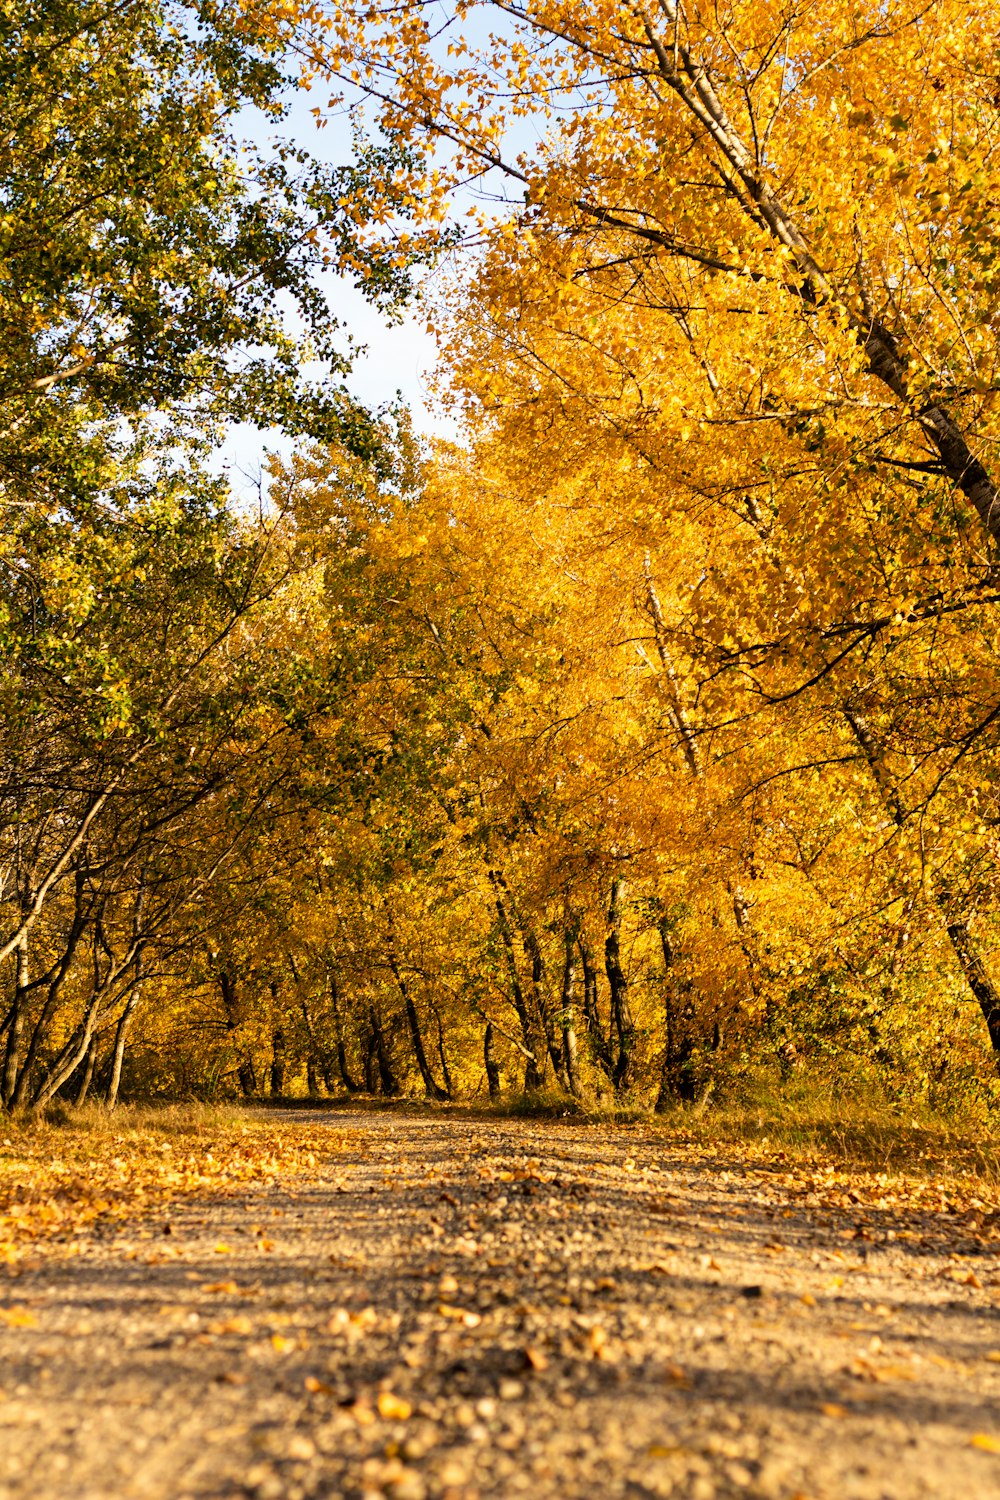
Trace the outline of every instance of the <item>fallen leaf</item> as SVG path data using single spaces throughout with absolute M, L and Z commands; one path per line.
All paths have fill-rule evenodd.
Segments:
M 12 1307 L 10 1308 L 0 1308 L 0 1323 L 12 1328 L 32 1328 L 38 1326 L 37 1318 L 28 1309 L 21 1307 Z
M 971 1436 L 970 1445 L 978 1450 L 995 1454 L 1000 1454 L 1000 1436 L 990 1434 L 978 1433 Z
M 526 1365 L 537 1372 L 544 1372 L 548 1367 L 549 1361 L 545 1354 L 534 1346 L 526 1346 L 523 1352 Z
M 211 1324 L 208 1332 L 219 1335 L 250 1335 L 253 1331 L 253 1325 L 250 1319 L 244 1315 L 236 1315 L 230 1318 Z
M 386 1420 L 406 1421 L 412 1415 L 412 1408 L 409 1402 L 387 1390 L 379 1393 L 377 1400 L 378 1413 Z
M 895 1380 L 912 1381 L 916 1379 L 916 1374 L 911 1367 L 899 1365 L 888 1365 L 875 1368 L 875 1379 L 879 1381 L 891 1381 Z
M 594 1358 L 601 1358 L 607 1342 L 607 1333 L 600 1325 L 592 1327 L 589 1333 L 588 1341 L 591 1352 Z
M 822 1403 L 820 1409 L 823 1415 L 832 1419 L 842 1419 L 847 1417 L 849 1413 L 845 1407 L 838 1403 L 832 1402 Z
M 315 1457 L 316 1451 L 315 1445 L 309 1437 L 302 1433 L 294 1433 L 289 1437 L 285 1450 L 285 1454 L 289 1459 L 307 1462 Z
M 482 1320 L 481 1315 L 475 1312 L 447 1304 L 438 1304 L 437 1312 L 442 1316 L 461 1323 L 464 1327 L 471 1328 L 478 1327 Z
M 288 1353 L 296 1347 L 296 1340 L 276 1333 L 272 1334 L 271 1341 L 273 1348 L 279 1353 Z

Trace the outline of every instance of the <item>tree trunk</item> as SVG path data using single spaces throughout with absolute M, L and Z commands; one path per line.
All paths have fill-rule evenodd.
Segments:
M 272 1032 L 272 1058 L 269 1073 L 269 1093 L 272 1098 L 283 1097 L 285 1085 L 287 1045 L 284 1027 L 275 1015 L 278 1008 L 280 993 L 280 983 L 276 980 L 270 980 L 270 990 L 272 1003 L 271 1010 Z
M 525 1000 L 518 970 L 511 927 L 504 904 L 499 893 L 502 886 L 501 877 L 494 871 L 490 871 L 490 878 L 497 893 L 496 902 L 501 940 L 505 955 L 511 987 L 513 1003 L 520 1024 L 525 1055 L 524 1092 L 536 1092 L 542 1088 L 543 1078 L 538 1059 L 539 1045 Z
M 340 1004 L 339 986 L 335 971 L 331 968 L 329 972 L 329 984 L 338 1068 L 344 1085 L 349 1094 L 360 1092 L 360 1086 L 354 1079 L 348 1065 Z
M 375 1053 L 382 1090 L 389 1097 L 397 1096 L 401 1090 L 392 1068 L 383 1030 L 374 1006 L 370 1010 L 370 1020 L 375 1046 Z
M 564 936 L 564 961 L 563 972 L 561 1021 L 563 1056 L 563 1063 L 570 1092 L 574 1098 L 580 1098 L 582 1093 L 579 1075 L 577 1039 L 575 1023 L 575 995 L 577 932 L 576 927 L 566 929 Z
M 235 986 L 229 973 L 222 970 L 218 976 L 226 1017 L 227 1032 L 234 1033 L 238 1027 L 238 1010 Z M 237 1075 L 242 1094 L 246 1098 L 253 1098 L 257 1093 L 257 1082 L 252 1060 L 245 1055 L 238 1064 Z
M 499 1100 L 501 1092 L 501 1076 L 494 1045 L 494 1032 L 492 1022 L 487 1022 L 484 1037 L 484 1060 L 491 1102 L 495 1102 Z
M 759 999 L 761 991 L 761 981 L 758 951 L 751 918 L 751 905 L 738 881 L 729 881 L 726 887 L 732 901 L 732 908 L 740 945 L 746 961 L 750 993 L 754 1001 Z
M 29 981 L 28 938 L 26 933 L 15 950 L 15 980 L 10 1022 L 8 1030 L 1 1094 L 3 1103 L 11 1107 L 16 1101 L 17 1084 L 19 1078 L 25 1014 L 25 999 Z
M 628 982 L 621 963 L 620 938 L 622 915 L 622 900 L 625 888 L 624 878 L 617 877 L 613 880 L 608 915 L 608 931 L 605 946 L 605 965 L 611 993 L 611 1020 L 618 1037 L 618 1052 L 612 1075 L 612 1082 L 617 1091 L 623 1089 L 629 1081 L 636 1031 L 628 996 Z
M 363 1062 L 365 1091 L 372 1096 L 376 1095 L 379 1090 L 379 1077 L 377 1063 L 377 1045 L 374 1030 L 369 1030 L 364 1040 Z
M 664 1113 L 675 1100 L 694 1101 L 697 1093 L 694 1071 L 694 1040 L 689 1023 L 693 1018 L 693 1007 L 690 1000 L 689 988 L 676 973 L 676 952 L 671 931 L 666 919 L 658 924 L 664 963 L 664 993 L 665 1045 L 658 1094 L 654 1109 L 656 1113 Z
M 441 1064 L 445 1090 L 448 1100 L 453 1099 L 454 1095 L 453 1085 L 445 1048 L 443 1024 L 439 1008 L 432 998 L 428 997 L 436 1020 L 438 1039 L 438 1051 Z
M 558 1082 L 564 1090 L 569 1091 L 569 1080 L 566 1073 L 560 1038 L 553 1021 L 546 998 L 546 977 L 544 960 L 536 935 L 529 929 L 522 934 L 526 956 L 531 960 L 532 988 L 536 1011 L 544 1035 L 546 1048 Z
M 74 1101 L 75 1106 L 79 1108 L 86 1102 L 92 1082 L 96 1063 L 97 1051 L 97 1037 L 95 1033 L 91 1038 L 86 1054 L 80 1081 Z
M 272 1043 L 272 1060 L 270 1070 L 270 1095 L 274 1098 L 280 1098 L 284 1095 L 285 1083 L 286 1053 L 286 1040 L 283 1028 L 279 1026 L 274 1029 Z
M 36 1107 L 48 1103 L 71 1077 L 84 1058 L 90 1046 L 98 1018 L 102 990 L 98 990 L 91 998 L 85 1015 L 72 1036 L 42 1079 L 35 1090 L 32 1102 Z
M 937 885 L 932 893 L 945 924 L 945 930 L 963 976 L 980 1009 L 986 1024 L 993 1055 L 994 1068 L 1000 1075 L 1000 990 L 990 975 L 970 933 L 967 919 L 956 911 L 957 904 L 951 891 Z M 883 756 L 864 714 L 850 705 L 843 708 L 844 716 L 865 757 L 886 809 L 898 829 L 903 827 L 906 817 L 898 792 L 886 768 Z
M 598 974 L 591 947 L 581 926 L 578 942 L 583 970 L 583 1013 L 593 1059 L 610 1080 L 613 1072 L 613 1058 L 610 1036 L 605 1035 L 600 1018 L 598 987 Z
M 418 1068 L 428 1097 L 432 1098 L 440 1102 L 446 1099 L 447 1095 L 434 1079 L 427 1057 L 420 1028 L 419 1019 L 410 989 L 403 978 L 394 956 L 390 953 L 388 960 L 404 1002 L 404 1007 Z
M 141 994 L 141 986 L 138 982 L 133 989 L 119 1018 L 116 1030 L 111 1063 L 111 1070 L 106 1092 L 106 1102 L 109 1109 L 113 1111 L 117 1106 L 127 1037 L 133 1015 L 138 1005 Z
M 307 1001 L 300 990 L 299 1002 L 307 1037 L 308 1047 L 306 1062 L 307 1078 L 307 1090 L 310 1097 L 318 1096 L 320 1092 L 320 1071 L 327 1079 L 327 1072 L 323 1060 L 320 1056 L 313 1025 Z
M 37 1061 L 39 1052 L 58 1004 L 62 987 L 67 977 L 80 940 L 86 928 L 88 913 L 85 903 L 85 871 L 78 867 L 75 877 L 73 918 L 59 963 L 49 983 L 44 1003 L 32 1031 L 26 1054 L 15 1084 L 12 1102 L 14 1108 L 20 1108 L 27 1100 L 33 1070 Z

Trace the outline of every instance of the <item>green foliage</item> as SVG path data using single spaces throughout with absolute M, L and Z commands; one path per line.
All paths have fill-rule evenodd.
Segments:
M 0 492 L 7 505 L 72 503 L 101 493 L 106 477 L 106 442 L 93 424 L 164 412 L 180 425 L 234 418 L 348 443 L 370 453 L 378 441 L 370 423 L 337 382 L 347 369 L 344 338 L 315 277 L 318 270 L 349 268 L 372 296 L 391 307 L 407 293 L 408 256 L 391 243 L 361 248 L 353 226 L 369 217 L 389 218 L 400 205 L 393 184 L 400 152 L 361 144 L 355 164 L 330 168 L 279 136 L 268 149 L 251 141 L 242 126 L 256 118 L 275 134 L 295 92 L 280 34 L 243 8 L 188 0 L 131 0 L 118 4 L 71 0 L 4 0 L 0 12 Z

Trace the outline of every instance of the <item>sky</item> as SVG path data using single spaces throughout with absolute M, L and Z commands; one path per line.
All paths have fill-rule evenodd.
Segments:
M 458 438 L 456 424 L 434 401 L 428 389 L 428 377 L 437 360 L 436 343 L 416 315 L 405 316 L 402 322 L 391 326 L 347 280 L 329 276 L 329 302 L 334 313 L 356 342 L 365 346 L 365 353 L 356 358 L 346 384 L 353 395 L 372 410 L 393 400 L 399 391 L 412 412 L 415 429 L 426 437 Z M 215 460 L 216 466 L 228 473 L 234 494 L 256 496 L 258 478 L 268 450 L 288 455 L 295 444 L 276 430 L 262 431 L 250 424 L 233 424 Z
M 332 312 L 357 345 L 362 347 L 345 382 L 351 394 L 369 408 L 377 409 L 401 395 L 410 409 L 416 430 L 426 437 L 458 438 L 457 425 L 432 397 L 428 379 L 437 362 L 437 343 L 427 331 L 417 305 L 398 322 L 390 322 L 363 297 L 350 280 L 327 273 L 320 278 Z M 323 162 L 344 163 L 352 158 L 352 123 L 347 113 L 329 115 L 325 128 L 319 131 L 311 112 L 315 99 L 306 92 L 293 96 L 289 113 L 278 127 L 247 108 L 237 126 L 243 137 L 263 147 L 276 136 L 295 139 Z M 268 450 L 289 454 L 294 444 L 276 429 L 262 431 L 251 424 L 233 424 L 215 459 L 215 466 L 228 473 L 235 495 L 256 495 L 257 483 Z
M 378 408 L 401 395 L 410 409 L 416 431 L 425 436 L 461 439 L 457 423 L 438 403 L 430 390 L 430 378 L 438 359 L 435 341 L 426 329 L 417 306 L 399 322 L 391 325 L 348 281 L 328 275 L 322 279 L 332 311 L 356 343 L 363 346 L 346 381 L 349 391 L 369 408 Z M 315 105 L 327 106 L 329 86 L 318 84 L 315 94 L 304 90 L 291 93 L 289 112 L 278 127 L 248 109 L 238 123 L 245 137 L 264 147 L 276 135 L 294 139 L 322 161 L 340 165 L 353 159 L 353 125 L 365 122 L 366 104 L 360 96 L 338 110 L 324 109 L 325 121 L 320 129 L 312 112 Z M 293 445 L 277 431 L 261 432 L 250 425 L 233 426 L 216 460 L 229 474 L 234 493 L 255 497 L 262 464 L 269 449 L 288 454 Z M 503 142 L 504 154 L 514 158 L 519 150 L 537 152 L 546 128 L 543 120 L 529 117 L 514 122 Z M 489 176 L 458 194 L 482 208 L 487 201 L 501 214 L 509 189 L 502 177 Z M 491 27 L 505 25 L 492 11 L 466 19 L 465 32 L 474 42 L 480 32 L 485 45 Z M 456 199 L 455 209 L 461 213 L 462 203 Z

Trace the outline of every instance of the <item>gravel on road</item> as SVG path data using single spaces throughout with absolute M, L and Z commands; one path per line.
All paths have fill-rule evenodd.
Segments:
M 937 1214 L 902 1214 L 890 1196 L 856 1201 L 831 1177 L 786 1161 L 683 1144 L 649 1128 L 391 1111 L 302 1116 L 328 1126 L 337 1147 L 315 1172 L 237 1195 L 188 1199 L 161 1215 L 98 1230 L 72 1248 L 7 1268 L 0 1283 L 0 1500 L 236 1500 L 435 1500 L 761 1497 L 765 1500 L 985 1500 L 1000 1495 L 1000 1278 L 995 1233 Z

